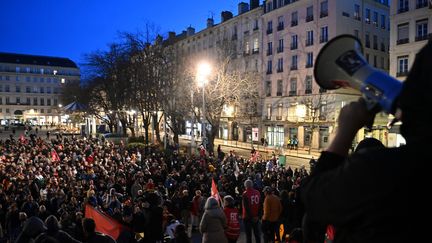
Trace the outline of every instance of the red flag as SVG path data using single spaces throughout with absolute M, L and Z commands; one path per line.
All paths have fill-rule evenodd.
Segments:
M 51 152 L 51 158 L 53 162 L 60 162 L 60 158 L 55 150 L 53 149 Z
M 21 134 L 20 138 L 20 142 L 23 143 L 25 142 L 25 138 L 23 134 Z
M 85 217 L 87 218 L 91 218 L 95 221 L 96 227 L 96 231 L 110 236 L 114 239 L 117 239 L 123 229 L 127 229 L 128 228 L 124 226 L 113 219 L 108 215 L 103 212 L 100 211 L 91 206 L 92 205 L 87 204 L 85 210 Z
M 212 179 L 211 195 L 211 197 L 214 197 L 220 204 L 222 201 L 219 194 L 217 187 L 213 178 Z M 222 203 L 221 205 L 223 205 Z

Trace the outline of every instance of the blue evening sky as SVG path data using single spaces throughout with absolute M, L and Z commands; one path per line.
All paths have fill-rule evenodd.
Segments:
M 9 52 L 27 54 L 67 57 L 79 64 L 84 62 L 83 55 L 99 49 L 105 50 L 108 43 L 118 40 L 118 31 L 135 32 L 142 29 L 148 23 L 155 25 L 158 29 L 160 34 L 166 35 L 169 30 L 179 33 L 190 25 L 198 31 L 205 28 L 207 18 L 213 16 L 216 23 L 220 23 L 220 12 L 226 10 L 230 11 L 237 16 L 237 5 L 242 0 L 168 0 L 164 1 L 158 0 L 0 0 L 0 52 Z

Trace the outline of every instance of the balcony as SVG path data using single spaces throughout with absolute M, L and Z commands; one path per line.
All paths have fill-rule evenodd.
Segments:
M 276 116 L 276 120 L 282 120 L 282 116 Z
M 273 30 L 271 29 L 269 29 L 266 31 L 267 35 L 270 34 L 272 34 Z
M 272 70 L 267 70 L 266 74 L 268 74 L 266 75 L 272 74 Z
M 291 21 L 291 27 L 297 26 L 298 25 L 298 21 L 297 20 L 295 21 Z
M 268 49 L 266 53 L 268 55 L 266 56 L 272 55 L 272 49 Z
M 290 70 L 298 70 L 298 67 L 296 66 L 292 66 L 291 65 Z
M 419 1 L 421 2 L 417 2 L 416 7 L 417 9 L 427 7 L 428 5 L 427 1 Z
M 313 15 L 308 15 L 310 16 L 306 16 L 306 22 L 314 21 L 312 20 L 314 19 Z
M 308 46 L 314 45 L 313 44 L 313 40 L 309 39 L 308 41 L 307 39 L 305 45 Z
M 404 77 L 408 75 L 408 71 L 400 71 L 402 72 L 397 72 L 396 75 L 396 77 Z
M 279 53 L 283 52 L 283 47 L 278 47 L 277 49 L 277 53 Z
M 289 91 L 289 96 L 296 96 L 297 94 L 296 90 L 291 90 L 293 91 Z
M 312 63 L 308 63 L 304 66 L 307 68 L 312 68 L 313 66 L 313 64 Z
M 284 24 L 279 24 L 277 27 L 277 31 L 280 31 L 284 29 Z
M 399 8 L 397 11 L 398 14 L 403 13 L 409 11 L 409 8 L 407 7 L 402 7 L 404 8 Z
M 283 68 L 278 68 L 277 71 L 277 73 L 279 73 L 283 72 Z
M 299 47 L 298 46 L 297 44 L 293 45 L 295 44 L 291 44 L 290 48 L 291 50 L 295 50 Z
M 429 40 L 427 39 L 432 38 L 432 32 L 431 34 L 428 34 L 417 36 L 415 38 L 416 43 L 418 41 Z
M 320 43 L 323 43 L 328 42 L 328 36 L 320 36 Z
M 256 54 L 259 53 L 259 48 L 253 48 L 252 50 L 252 54 Z
M 320 18 L 323 18 L 328 16 L 328 11 L 321 11 L 320 14 Z
M 278 92 L 277 91 L 276 96 L 282 96 L 282 92 Z
M 409 43 L 409 38 L 405 38 L 403 39 L 398 39 L 397 41 L 397 45 L 399 45 Z
M 305 92 L 305 94 L 312 94 L 312 89 L 306 89 Z

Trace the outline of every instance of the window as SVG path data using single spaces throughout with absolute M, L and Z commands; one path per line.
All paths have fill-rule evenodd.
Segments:
M 250 52 L 250 48 L 249 41 L 245 41 L 245 45 L 244 54 L 249 54 Z
M 267 104 L 267 119 L 271 119 L 272 113 L 272 108 L 271 104 Z
M 31 78 L 30 77 L 26 77 L 26 82 L 31 82 Z
M 20 102 L 21 104 L 20 97 L 16 97 L 16 104 L 20 104 Z
M 398 66 L 397 68 L 397 72 L 396 76 L 398 77 L 402 76 L 406 76 L 408 73 L 408 56 L 399 56 L 397 59 Z
M 257 19 L 256 18 L 253 25 L 253 29 L 254 31 L 259 29 L 259 20 Z
M 291 48 L 289 49 L 294 50 L 298 48 L 298 37 L 297 35 L 293 35 L 291 39 Z
M 292 13 L 291 16 L 291 26 L 294 27 L 292 26 L 297 26 L 298 24 L 298 12 L 296 11 Z
M 374 67 L 377 67 L 377 57 L 378 56 L 374 55 L 373 64 Z
M 279 120 L 283 119 L 282 118 L 283 104 L 281 103 L 279 103 L 277 109 L 278 107 L 277 115 L 276 119 Z
M 409 42 L 409 23 L 398 24 L 397 39 L 397 44 L 404 44 Z
M 266 12 L 272 11 L 273 9 L 273 4 L 270 0 L 269 2 L 267 2 Z
M 309 6 L 308 8 L 307 6 L 306 13 L 306 22 L 314 21 L 313 20 L 313 6 Z
M 359 38 L 359 30 L 355 29 L 354 31 L 354 35 L 358 38 Z
M 47 98 L 47 106 L 51 106 L 51 99 Z
M 378 27 L 378 12 L 375 12 L 374 10 L 373 20 L 373 24 L 377 27 Z
M 291 70 L 297 70 L 298 68 L 297 64 L 298 60 L 298 56 L 297 55 L 293 55 L 292 58 L 291 66 Z
M 384 52 L 386 51 L 385 46 L 384 42 L 385 44 L 384 38 L 382 38 L 381 43 L 381 51 Z
M 56 105 L 57 107 L 58 101 L 55 97 L 54 100 L 53 104 L 55 107 Z
M 267 70 L 267 74 L 271 74 L 272 72 L 272 60 L 268 60 Z
M 278 61 L 277 68 L 277 72 L 283 72 L 283 58 L 279 58 Z
M 254 38 L 253 43 L 253 48 L 252 53 L 254 53 L 254 54 L 259 52 L 259 42 L 258 38 Z
M 46 87 L 46 93 L 51 94 L 51 87 Z
M 6 97 L 5 102 L 6 100 L 6 104 L 10 104 L 10 97 Z
M 279 53 L 283 52 L 284 46 L 284 40 L 283 39 L 279 39 L 277 51 Z
M 365 38 L 365 46 L 368 48 L 370 48 L 370 34 L 368 33 L 366 33 Z
M 354 17 L 356 20 L 360 20 L 361 19 L 360 14 L 360 5 L 356 4 L 354 6 Z
M 3 87 L 4 86 L 0 85 L 0 92 L 3 92 Z
M 30 73 L 30 68 L 28 67 L 26 67 L 26 73 Z
M 278 19 L 278 23 L 277 30 L 280 31 L 284 29 L 284 21 L 283 16 L 279 16 Z
M 273 31 L 273 27 L 272 29 L 273 24 L 272 26 L 272 21 L 268 21 L 267 26 L 267 34 L 271 34 Z
M 16 73 L 19 73 L 20 71 L 20 67 L 16 67 L 15 71 L 16 69 Z
M 328 26 L 323 26 L 325 27 L 321 27 L 320 43 L 324 43 L 328 41 Z
M 328 15 L 328 2 L 327 0 L 322 2 L 321 1 L 320 8 L 321 6 L 320 18 L 327 17 Z
M 44 82 L 44 78 L 42 76 L 40 79 L 41 84 L 42 83 Z
M 1 96 L 0 99 L 0 105 L 3 104 L 3 100 Z
M 366 53 L 366 59 L 367 63 L 371 63 L 368 61 L 370 60 L 369 55 L 369 53 Z
M 384 57 L 381 57 L 381 67 L 380 65 L 381 69 L 384 69 L 385 65 L 385 62 Z
M 33 82 L 37 82 L 38 81 L 37 77 L 33 77 Z
M 293 96 L 296 95 L 297 87 L 297 78 L 294 77 L 290 79 L 290 89 L 289 96 Z
M 35 96 L 35 98 L 33 98 L 33 105 L 38 105 L 38 100 Z
M 370 15 L 370 9 L 366 8 L 365 13 L 365 22 L 369 24 L 371 20 Z
M 313 66 L 313 54 L 312 52 L 308 52 L 307 55 L 306 64 L 306 68 L 314 67 Z
M 373 49 L 378 50 L 378 40 L 377 37 L 378 39 L 377 35 L 373 35 Z
M 268 42 L 267 49 L 267 55 L 272 55 L 272 42 Z
M 39 91 L 40 93 L 44 93 L 44 87 L 40 87 Z
M 313 30 L 309 30 L 311 31 L 307 31 L 307 33 L 306 46 L 310 46 L 313 45 Z
M 5 85 L 5 92 L 10 92 L 10 86 L 9 85 Z
M 283 80 L 278 80 L 277 83 L 277 96 L 282 96 L 283 90 Z
M 44 113 L 44 109 L 42 109 L 41 108 L 40 113 Z
M 10 109 L 8 108 L 6 108 L 6 113 L 10 113 Z
M 5 80 L 8 81 L 10 80 L 10 76 L 5 76 Z
M 42 67 L 40 70 L 40 74 L 44 74 L 44 69 Z
M 306 75 L 305 84 L 305 94 L 312 94 L 312 76 L 310 75 Z
M 426 40 L 428 37 L 428 19 L 422 19 L 424 20 L 420 20 L 416 21 L 416 36 L 415 40 L 418 41 Z
M 409 1 L 407 0 L 399 0 L 398 9 L 398 13 L 400 13 L 407 12 L 409 9 Z
M 384 29 L 386 28 L 386 16 L 385 15 L 381 15 L 381 28 Z
M 417 0 L 416 2 L 416 6 L 417 10 L 419 8 L 427 7 L 428 5 L 427 0 Z
M 271 96 L 271 81 L 267 81 L 266 84 L 266 96 L 269 97 Z
M 40 98 L 40 105 L 43 106 L 45 102 L 44 103 L 44 98 Z
M 16 92 L 19 93 L 21 92 L 20 86 L 18 84 L 16 87 Z
M 30 102 L 30 98 L 28 96 L 26 99 L 26 104 L 28 105 L 32 104 Z

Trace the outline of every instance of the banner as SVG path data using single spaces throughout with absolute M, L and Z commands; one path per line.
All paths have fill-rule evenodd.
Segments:
M 52 162 L 60 162 L 60 158 L 55 150 L 53 149 L 51 152 L 51 156 Z
M 87 204 L 85 210 L 85 217 L 87 218 L 91 218 L 95 221 L 96 227 L 96 231 L 110 236 L 114 239 L 117 239 L 123 229 L 128 229 L 113 219 L 108 215 L 103 212 L 98 210 L 91 206 L 92 205 Z

